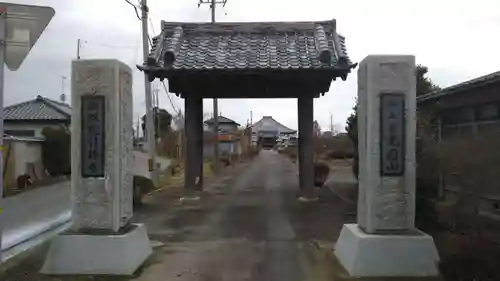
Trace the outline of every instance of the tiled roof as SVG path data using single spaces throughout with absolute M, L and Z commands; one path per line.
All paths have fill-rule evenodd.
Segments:
M 457 84 L 451 86 L 446 88 L 422 95 L 417 97 L 417 102 L 422 102 L 428 100 L 434 99 L 451 94 L 464 91 L 472 88 L 477 87 L 491 83 L 500 82 L 500 71 L 492 73 Z
M 64 103 L 52 100 L 41 96 L 37 96 L 36 99 L 8 106 L 4 108 L 4 121 L 18 121 L 23 120 L 23 121 L 46 120 L 54 120 L 69 121 L 71 118 L 72 110 L 70 106 Z
M 159 36 L 154 38 L 150 55 L 143 66 L 137 66 L 142 70 L 190 70 L 213 69 L 235 70 L 254 69 L 318 69 L 316 68 L 343 70 L 345 75 L 356 65 L 351 63 L 346 51 L 345 38 L 336 32 L 336 20 L 317 22 L 246 23 L 190 23 L 162 22 L 162 31 Z
M 263 116 L 263 118 L 251 126 L 252 130 L 252 132 L 267 131 L 278 131 L 279 133 L 290 134 L 294 133 L 297 131 L 292 129 L 285 126 L 277 121 L 271 116 Z
M 223 116 L 218 116 L 218 120 L 219 124 L 234 124 L 238 126 L 241 125 L 239 124 L 233 120 Z M 212 118 L 205 121 L 205 124 L 210 124 L 214 123 L 214 118 Z

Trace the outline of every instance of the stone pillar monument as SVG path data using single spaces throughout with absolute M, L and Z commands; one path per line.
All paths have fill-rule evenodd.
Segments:
M 358 71 L 358 112 L 359 190 L 357 224 L 348 224 L 344 225 L 335 249 L 336 256 L 351 276 L 360 277 L 373 277 L 434 276 L 438 274 L 437 263 L 439 259 L 432 237 L 416 229 L 414 225 L 415 215 L 415 180 L 416 100 L 415 56 L 369 56 L 360 63 Z
M 132 275 L 152 252 L 144 224 L 131 224 L 133 212 L 132 192 L 132 149 L 133 127 L 132 76 L 131 70 L 127 65 L 115 60 L 77 60 L 72 62 L 72 103 L 71 146 L 71 177 L 73 226 L 70 231 L 55 238 L 52 242 L 44 265 L 41 271 L 48 274 L 97 274 Z

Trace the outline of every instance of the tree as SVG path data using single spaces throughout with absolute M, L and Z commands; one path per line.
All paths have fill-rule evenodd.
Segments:
M 357 117 L 357 111 L 358 103 L 357 98 L 353 107 L 353 111 L 349 117 L 347 118 L 346 125 L 345 129 L 347 133 L 353 144 L 354 154 L 353 164 L 352 169 L 353 169 L 353 173 L 356 177 L 357 178 L 359 173 L 359 169 L 358 162 L 359 164 L 358 151 L 358 138 Z
M 42 134 L 45 139 L 42 145 L 42 162 L 48 173 L 53 176 L 64 175 L 69 175 L 71 172 L 71 137 L 69 132 L 63 128 L 55 128 L 47 127 L 42 130 Z
M 154 106 L 153 111 L 153 115 L 155 134 L 155 139 L 157 139 L 165 134 L 171 130 L 172 115 L 165 110 Z M 146 115 L 145 115 L 140 119 L 142 119 L 142 123 L 141 125 L 143 132 L 145 136 L 147 135 L 146 120 Z
M 355 154 L 353 166 L 353 172 L 357 178 L 358 174 L 358 139 L 357 116 L 357 109 L 358 101 L 356 100 L 353 107 L 353 111 L 347 119 L 345 128 L 351 141 L 353 142 Z M 427 67 L 420 64 L 416 66 L 416 95 L 418 96 L 426 94 L 440 89 L 440 87 L 433 83 L 431 79 L 427 75 L 428 71 Z
M 316 137 L 321 136 L 321 128 L 318 122 L 318 121 L 315 120 L 313 123 L 313 132 Z
M 427 76 L 428 71 L 428 67 L 419 64 L 416 68 L 416 80 L 417 78 L 416 86 L 417 84 L 416 95 L 418 96 L 426 94 L 440 89 L 440 87 L 433 83 L 431 79 Z

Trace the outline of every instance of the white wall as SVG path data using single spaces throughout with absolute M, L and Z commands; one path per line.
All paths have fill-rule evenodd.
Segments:
M 14 124 L 7 121 L 8 122 L 4 122 L 4 130 L 33 130 L 35 133 L 34 137 L 39 138 L 43 137 L 42 132 L 43 128 L 48 127 L 58 128 L 61 125 L 48 124 L 39 123 L 41 124 L 34 124 L 30 122 L 22 123 L 14 123 Z
M 27 163 L 35 163 L 35 166 L 38 166 L 42 161 L 42 151 L 41 142 L 32 142 L 20 141 L 12 142 L 13 146 L 13 151 L 14 155 L 13 156 L 15 160 L 15 177 L 29 172 L 27 168 Z

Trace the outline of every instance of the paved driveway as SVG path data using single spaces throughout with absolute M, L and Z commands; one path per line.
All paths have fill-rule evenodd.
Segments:
M 216 280 L 221 281 L 256 280 L 285 280 L 289 281 L 310 280 L 332 280 L 331 250 L 334 242 L 337 238 L 343 221 L 347 221 L 344 215 L 342 201 L 326 188 L 322 192 L 320 202 L 309 205 L 302 205 L 295 200 L 298 189 L 298 181 L 294 166 L 289 159 L 273 151 L 262 151 L 255 160 L 239 172 L 226 178 L 219 184 L 209 187 L 201 208 L 173 207 L 172 216 L 148 214 L 146 220 L 151 238 L 166 243 L 156 252 L 151 265 L 146 266 L 138 280 Z M 158 198 L 154 201 L 166 201 Z
M 5 277 L 7 281 L 103 280 L 133 280 L 150 281 L 169 280 L 192 281 L 251 281 L 272 280 L 303 281 L 350 280 L 336 278 L 344 273 L 333 258 L 332 249 L 344 222 L 352 222 L 356 217 L 345 215 L 345 203 L 326 187 L 321 191 L 319 202 L 308 204 L 299 203 L 296 199 L 298 188 L 298 180 L 294 166 L 289 159 L 273 151 L 262 151 L 254 160 L 238 164 L 212 180 L 207 180 L 200 205 L 181 205 L 178 199 L 182 194 L 182 189 L 172 188 L 145 197 L 145 206 L 135 211 L 134 220 L 145 223 L 151 240 L 163 242 L 162 246 L 156 248 L 154 253 L 135 277 L 65 277 L 43 276 L 37 273 L 43 262 L 44 253 L 36 255 L 9 271 Z

